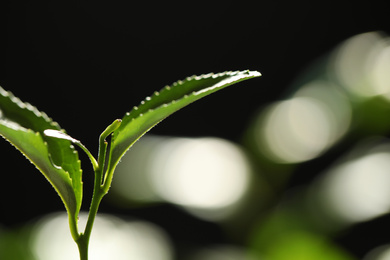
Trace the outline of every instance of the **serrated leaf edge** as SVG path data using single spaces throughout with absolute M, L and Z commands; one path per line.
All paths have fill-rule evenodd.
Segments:
M 162 107 L 166 108 L 178 102 L 184 102 L 188 98 L 192 98 L 196 95 L 201 95 L 199 98 L 194 99 L 194 101 L 202 97 L 202 95 L 207 95 L 216 91 L 221 87 L 231 85 L 239 82 L 243 80 L 262 76 L 258 71 L 243 70 L 245 71 L 230 71 L 214 74 L 216 73 L 210 73 L 197 76 L 195 75 L 188 77 L 184 80 L 177 81 L 170 86 L 166 86 L 159 91 L 155 91 L 152 97 L 160 95 L 178 86 L 193 80 L 198 81 L 211 78 L 221 78 L 220 80 L 210 85 L 210 87 L 200 88 L 197 90 L 191 91 L 191 87 L 187 93 L 182 93 L 182 95 L 178 95 L 175 99 L 165 100 L 168 102 L 159 102 L 155 105 L 150 106 L 150 108 L 145 107 L 141 108 L 141 106 L 145 105 L 153 99 L 149 96 L 143 100 L 138 107 L 135 107 L 122 118 L 124 123 L 114 132 L 112 142 L 111 151 L 115 152 L 118 146 L 117 146 L 121 141 L 117 141 L 122 139 L 121 134 L 123 129 L 132 124 L 136 119 L 140 119 L 145 115 L 150 114 Z M 118 148 L 121 150 L 116 155 L 115 159 L 110 162 L 110 170 L 113 172 L 117 164 L 120 160 L 120 158 L 132 145 L 138 139 L 149 130 L 145 129 L 145 132 L 132 141 L 125 150 L 121 151 L 122 148 Z M 169 115 L 167 115 L 154 123 L 147 128 L 150 129 Z M 142 109 L 137 115 L 132 114 L 132 111 L 136 111 Z M 210 93 L 203 94 L 208 91 Z M 239 77 L 234 77 L 240 74 Z M 180 109 L 182 108 L 177 108 L 176 111 Z M 188 103 L 189 105 L 192 101 Z
M 187 82 L 195 80 L 198 81 L 210 78 L 215 78 L 227 76 L 235 76 L 238 74 L 243 73 L 243 78 L 245 78 L 245 73 L 251 73 L 249 72 L 256 73 L 252 76 L 254 77 L 262 75 L 256 71 L 252 71 L 248 70 L 240 71 L 227 71 L 219 73 L 210 73 L 199 75 L 194 75 L 187 77 L 183 80 L 179 80 L 171 84 L 164 87 L 159 91 L 155 91 L 152 96 L 148 96 L 143 100 L 142 100 L 138 106 L 134 106 L 133 109 L 125 114 L 125 117 L 131 117 L 131 112 L 137 110 L 155 97 L 159 96 L 162 92 L 170 91 L 174 87 L 185 84 Z M 147 113 L 157 109 L 162 106 L 166 107 L 180 100 L 191 97 L 191 96 L 196 95 L 209 90 L 209 88 L 198 91 L 194 91 L 190 94 L 186 94 L 179 98 L 163 104 L 152 109 L 149 109 L 145 112 L 138 115 L 137 117 L 131 118 L 131 122 L 132 121 L 137 118 L 142 116 Z M 227 83 L 222 80 L 219 82 L 212 88 L 217 88 L 222 85 L 224 85 Z
M 65 194 L 60 193 L 58 189 L 51 180 L 47 177 L 45 172 L 33 161 L 33 159 L 28 156 L 24 151 L 20 149 L 10 140 L 1 134 L 0 135 L 1 137 L 9 143 L 18 151 L 39 171 L 40 171 L 45 178 L 51 185 L 55 190 L 57 194 L 61 197 Z M 22 129 L 15 129 L 13 130 L 20 131 L 24 131 L 28 133 L 31 133 L 42 138 L 43 142 L 49 156 L 49 160 L 53 167 L 64 172 L 67 177 L 69 182 L 68 184 L 73 188 L 73 181 L 71 177 L 69 172 L 65 170 L 61 167 L 54 164 L 50 157 L 50 155 L 47 142 L 46 143 L 39 132 L 32 131 L 31 129 L 20 128 Z M 63 202 L 68 211 L 71 212 L 68 206 L 65 202 L 66 201 L 70 201 L 68 197 L 67 200 L 62 199 Z M 81 163 L 79 159 L 77 163 Z M 77 213 L 77 208 L 75 213 Z M 76 149 L 75 152 L 77 153 Z
M 65 133 L 66 131 L 60 127 L 61 126 L 44 112 L 40 111 L 39 109 L 28 102 L 24 102 L 19 98 L 14 95 L 11 91 L 5 91 L 0 85 L 0 94 L 4 97 L 8 97 L 13 103 L 17 105 L 20 109 L 27 110 L 35 114 L 37 117 L 41 118 L 54 128 Z M 22 131 L 31 132 L 41 137 L 45 146 L 46 147 L 50 162 L 55 169 L 61 169 L 66 175 L 70 182 L 71 187 L 72 187 L 74 191 L 74 183 L 70 173 L 62 168 L 62 167 L 57 165 L 52 161 L 51 156 L 50 150 L 48 144 L 45 140 L 44 135 L 38 131 L 33 131 L 32 129 L 26 128 L 17 123 L 13 124 L 12 121 L 4 120 L 2 118 L 2 112 L 0 109 L 0 121 L 4 121 L 6 126 L 18 131 Z M 17 150 L 22 153 L 23 156 L 40 171 L 55 190 L 60 197 L 62 196 L 58 190 L 55 186 L 41 169 L 35 164 L 31 158 L 30 158 L 21 150 L 14 144 L 4 136 L 0 134 L 0 136 L 8 142 Z M 72 148 L 72 152 L 77 155 L 77 158 L 79 158 L 78 152 L 73 145 L 70 145 L 70 148 Z M 80 176 L 82 176 L 81 162 L 80 158 L 77 161 L 80 171 Z M 75 213 L 77 214 L 80 209 L 79 206 Z M 67 210 L 69 210 L 65 203 L 64 203 Z M 80 205 L 81 206 L 82 201 L 79 201 Z
M 33 113 L 38 117 L 43 118 L 43 119 L 54 127 L 63 131 L 64 131 L 56 121 L 55 121 L 44 112 L 43 112 L 39 110 L 28 102 L 24 102 L 19 98 L 14 95 L 11 91 L 8 91 L 4 90 L 0 85 L 0 94 L 5 97 L 8 97 L 12 102 L 18 106 L 19 106 L 19 108 L 27 110 Z M 0 109 L 0 120 L 2 116 Z

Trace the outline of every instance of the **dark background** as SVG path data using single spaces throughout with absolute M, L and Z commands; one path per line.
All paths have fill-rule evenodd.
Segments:
M 314 61 L 327 53 L 343 40 L 360 33 L 377 30 L 390 34 L 390 24 L 386 1 L 206 1 L 197 1 L 176 3 L 140 1 L 128 3 L 130 1 L 12 1 L 6 8 L 6 26 L 1 38 L 6 47 L 3 51 L 2 60 L 4 67 L 0 73 L 0 85 L 25 101 L 29 102 L 48 114 L 73 136 L 81 140 L 91 151 L 96 151 L 98 136 L 104 128 L 116 118 L 120 118 L 145 97 L 166 85 L 191 75 L 229 70 L 257 70 L 264 74 L 261 78 L 245 82 L 206 98 L 180 111 L 152 130 L 153 134 L 187 136 L 218 136 L 234 141 L 239 141 L 252 116 L 267 103 L 282 98 L 290 84 Z M 60 200 L 38 171 L 5 141 L 0 141 L 1 157 L 0 224 L 13 228 L 50 212 L 64 210 Z M 118 213 L 144 218 L 159 222 L 179 238 L 185 237 L 199 243 L 210 241 L 223 241 L 224 237 L 219 228 L 210 223 L 196 219 L 169 205 L 163 205 L 155 208 L 136 209 Z M 85 196 L 84 208 L 87 209 L 92 172 L 86 159 L 81 155 L 84 170 Z M 359 239 L 355 239 L 356 243 L 346 239 L 346 244 L 360 254 Z M 119 211 L 103 202 L 101 211 Z M 207 235 L 195 235 L 197 230 L 207 230 Z M 351 231 L 347 236 L 353 237 L 355 231 Z M 191 239 L 185 236 L 191 232 Z

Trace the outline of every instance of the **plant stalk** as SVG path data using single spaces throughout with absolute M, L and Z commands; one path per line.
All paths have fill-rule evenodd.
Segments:
M 80 260 L 88 260 L 88 256 L 89 242 L 92 231 L 93 226 L 98 210 L 100 203 L 102 199 L 107 193 L 108 189 L 103 187 L 102 182 L 104 174 L 105 162 L 108 144 L 105 139 L 109 135 L 119 127 L 121 122 L 120 120 L 115 120 L 101 135 L 99 141 L 99 148 L 98 161 L 92 160 L 94 167 L 95 176 L 93 194 L 88 216 L 87 222 L 85 228 L 84 233 L 79 234 L 75 241 L 78 246 L 80 256 Z
M 79 238 L 76 242 L 78 246 L 80 255 L 80 260 L 88 260 L 88 254 L 89 242 L 92 231 L 93 226 L 98 209 L 101 201 L 105 194 L 102 189 L 100 184 L 101 182 L 101 177 L 97 177 L 102 175 L 98 172 L 101 172 L 100 168 L 98 168 L 96 175 L 92 200 L 90 207 L 88 218 L 85 228 L 84 233 L 81 233 Z
M 81 235 L 80 238 L 80 240 L 76 241 L 79 250 L 80 260 L 88 260 L 88 241 L 85 241 L 85 239 L 83 239 L 83 235 Z

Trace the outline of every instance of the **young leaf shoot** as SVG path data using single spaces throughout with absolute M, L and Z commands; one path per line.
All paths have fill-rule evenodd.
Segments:
M 242 71 L 228 72 L 189 77 L 164 88 L 142 101 L 140 105 L 134 108 L 121 119 L 117 119 L 102 132 L 99 141 L 99 151 L 97 160 L 80 141 L 70 136 L 55 122 L 45 114 L 28 103 L 25 103 L 0 87 L 0 135 L 10 143 L 31 161 L 52 185 L 62 200 L 68 213 L 71 234 L 78 246 L 81 260 L 87 260 L 89 241 L 95 217 L 102 199 L 107 193 L 110 187 L 115 169 L 121 158 L 125 153 L 137 140 L 154 126 L 173 113 L 197 100 L 226 87 L 245 80 L 261 76 L 258 71 Z M 92 163 L 95 175 L 93 195 L 86 227 L 82 233 L 78 231 L 78 217 L 81 205 L 83 193 L 82 172 L 77 152 L 72 144 L 79 146 L 88 156 Z M 106 139 L 112 134 L 109 145 Z

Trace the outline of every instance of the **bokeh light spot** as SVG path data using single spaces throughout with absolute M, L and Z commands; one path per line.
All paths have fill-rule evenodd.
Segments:
M 340 84 L 343 87 L 352 95 L 358 97 L 365 98 L 383 94 L 383 87 L 375 87 L 372 83 L 370 74 L 375 66 L 375 60 L 381 52 L 384 46 L 383 36 L 378 32 L 369 32 L 352 37 L 341 44 L 338 49 L 334 53 L 332 61 L 330 64 L 330 72 Z M 386 73 L 380 76 L 382 77 L 388 75 L 387 71 Z
M 377 247 L 372 250 L 365 256 L 364 256 L 363 260 L 390 260 L 390 246 L 388 245 L 383 245 L 378 247 Z
M 172 260 L 172 252 L 170 243 L 165 234 L 161 229 L 150 223 L 138 221 L 124 221 L 112 216 L 99 214 L 95 220 L 94 229 L 91 236 L 89 252 L 89 259 L 94 260 L 112 259 L 119 260 L 147 260 L 151 259 L 162 260 Z M 37 225 L 31 239 L 31 243 L 32 251 L 38 260 L 60 260 L 79 259 L 77 247 L 75 243 L 71 237 L 68 225 L 68 218 L 66 214 L 55 214 L 43 218 Z M 83 213 L 80 217 L 80 221 L 85 223 L 87 216 Z
M 324 179 L 322 191 L 322 196 L 332 213 L 343 222 L 355 222 L 368 220 L 389 212 L 390 206 L 390 152 L 377 152 L 344 163 L 336 167 L 327 174 Z
M 147 135 L 137 142 L 135 146 L 126 154 L 118 168 L 117 177 L 113 184 L 113 191 L 123 197 L 128 196 L 129 199 L 150 198 L 152 202 L 160 200 L 180 205 L 193 214 L 205 218 L 219 219 L 232 213 L 233 208 L 237 206 L 248 190 L 251 176 L 251 168 L 248 160 L 242 149 L 236 144 L 220 138 L 191 138 L 161 137 Z M 136 186 L 139 186 L 131 192 L 129 190 Z M 136 195 L 138 190 L 144 195 Z
M 146 135 L 133 145 L 133 146 L 124 156 L 121 160 L 116 169 L 115 177 L 113 178 L 112 189 L 111 193 L 115 195 L 112 201 L 122 204 L 132 204 L 133 202 L 142 203 L 147 203 L 159 201 L 161 200 L 154 190 L 150 181 L 149 175 L 150 168 L 154 164 L 153 159 L 160 144 L 165 142 L 167 139 L 156 136 Z
M 233 203 L 240 198 L 247 187 L 249 180 L 249 168 L 246 159 L 241 151 L 234 145 L 224 140 L 216 138 L 209 138 L 189 139 L 181 138 L 160 147 L 160 151 L 151 172 L 152 182 L 158 194 L 167 200 L 181 205 L 198 208 L 219 208 L 227 206 Z
M 332 115 L 328 108 L 316 99 L 308 97 L 296 97 L 288 100 L 273 104 L 268 110 L 265 118 L 257 128 L 259 131 L 257 138 L 259 147 L 265 145 L 268 149 L 268 156 L 273 160 L 282 163 L 296 163 L 312 159 L 319 155 L 322 152 L 331 144 L 332 138 L 331 125 L 333 121 Z
M 343 94 L 341 92 L 337 86 L 327 81 L 317 80 L 308 83 L 302 86 L 294 95 L 294 97 L 301 97 L 312 98 L 328 111 L 327 118 L 327 124 L 329 127 L 330 134 L 329 145 L 339 140 L 348 130 L 350 125 L 352 114 L 352 110 L 350 102 L 347 97 Z
M 371 72 L 371 79 L 372 85 L 378 94 L 382 95 L 388 100 L 390 100 L 390 72 L 389 74 L 390 68 L 390 44 L 387 42 L 387 46 L 382 48 L 376 57 L 373 64 Z

